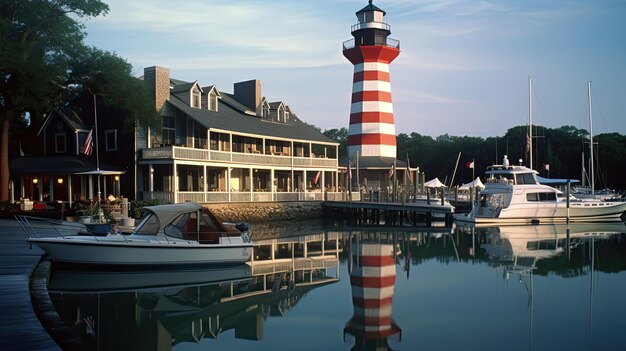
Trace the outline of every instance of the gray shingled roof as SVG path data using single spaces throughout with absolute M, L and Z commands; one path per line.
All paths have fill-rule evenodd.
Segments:
M 219 101 L 218 111 L 211 111 L 204 108 L 202 109 L 192 108 L 174 95 L 171 95 L 167 103 L 198 122 L 205 127 L 210 128 L 231 131 L 237 133 L 255 134 L 264 136 L 329 143 L 335 143 L 330 139 L 311 126 L 304 123 L 294 116 L 286 123 L 282 123 L 263 119 L 257 116 L 252 116 L 243 112 L 250 110 L 234 99 L 231 94 L 221 93 L 222 98 Z

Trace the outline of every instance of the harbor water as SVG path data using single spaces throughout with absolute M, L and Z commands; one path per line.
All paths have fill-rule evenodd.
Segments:
M 66 348 L 78 347 L 94 350 L 452 350 L 626 350 L 626 298 L 626 226 L 622 223 L 610 224 L 589 224 L 480 227 L 467 226 L 408 228 L 329 228 L 301 225 L 296 228 L 264 228 L 262 234 L 256 234 L 253 261 L 243 266 L 141 271 L 96 271 L 51 265 L 48 281 L 48 293 L 62 327 L 49 331 Z

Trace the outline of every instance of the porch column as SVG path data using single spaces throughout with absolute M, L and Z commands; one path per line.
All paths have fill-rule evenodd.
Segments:
M 172 181 L 173 185 L 173 202 L 176 203 L 177 203 L 178 184 L 177 166 L 175 161 L 174 161 L 172 166 L 173 168 L 172 173 L 173 177 Z
M 205 166 L 203 166 L 203 190 L 204 194 L 203 199 L 204 197 L 204 202 L 209 202 L 207 201 L 208 189 L 208 185 L 207 180 L 208 182 L 207 175 L 207 167 Z
M 21 182 L 20 191 L 20 199 L 24 199 L 25 197 L 25 189 L 24 176 L 20 176 L 20 184 Z M 31 183 L 31 190 L 32 188 L 32 181 Z M 32 195 L 32 190 L 31 193 Z
M 303 170 L 303 190 L 305 194 L 307 191 L 307 170 L 305 170 L 307 169 Z
M 152 193 L 154 190 L 154 171 L 153 164 L 149 164 L 149 191 Z M 152 197 L 152 194 L 151 195 Z
M 249 179 L 250 186 L 249 191 L 250 189 L 250 202 L 252 202 L 253 193 L 254 187 L 253 168 L 250 168 L 249 171 L 249 175 L 250 181 Z
M 270 169 L 270 189 L 272 196 L 272 200 L 275 201 L 274 197 L 275 189 L 274 181 L 275 173 L 274 168 Z
M 73 207 L 72 206 L 72 175 L 70 174 L 68 174 L 68 196 L 69 208 Z
M 228 195 L 228 202 L 232 201 L 231 200 L 231 167 L 227 167 L 226 180 L 226 184 Z
M 92 175 L 88 175 L 87 177 L 88 181 L 88 193 L 87 200 L 90 201 L 93 199 L 93 177 Z

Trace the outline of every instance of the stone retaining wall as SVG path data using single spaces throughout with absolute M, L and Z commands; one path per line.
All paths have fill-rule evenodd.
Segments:
M 322 215 L 322 202 L 289 202 L 281 203 L 269 202 L 267 203 L 227 203 L 203 204 L 203 206 L 210 208 L 217 217 L 226 222 L 239 222 L 243 221 L 251 223 L 256 223 L 276 221 L 286 221 L 312 219 L 319 219 Z

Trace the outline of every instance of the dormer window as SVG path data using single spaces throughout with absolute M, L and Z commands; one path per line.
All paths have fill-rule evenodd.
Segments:
M 208 109 L 212 111 L 218 111 L 218 96 L 215 90 L 213 90 L 209 93 L 208 98 Z
M 287 111 L 285 111 L 284 118 L 284 122 L 287 122 L 288 121 L 290 117 L 290 113 Z
M 201 106 L 201 95 L 199 90 L 195 89 L 194 88 L 191 92 L 191 107 L 194 108 L 200 108 Z
M 270 116 L 270 105 L 265 102 L 262 107 L 262 117 L 265 118 L 269 118 Z

